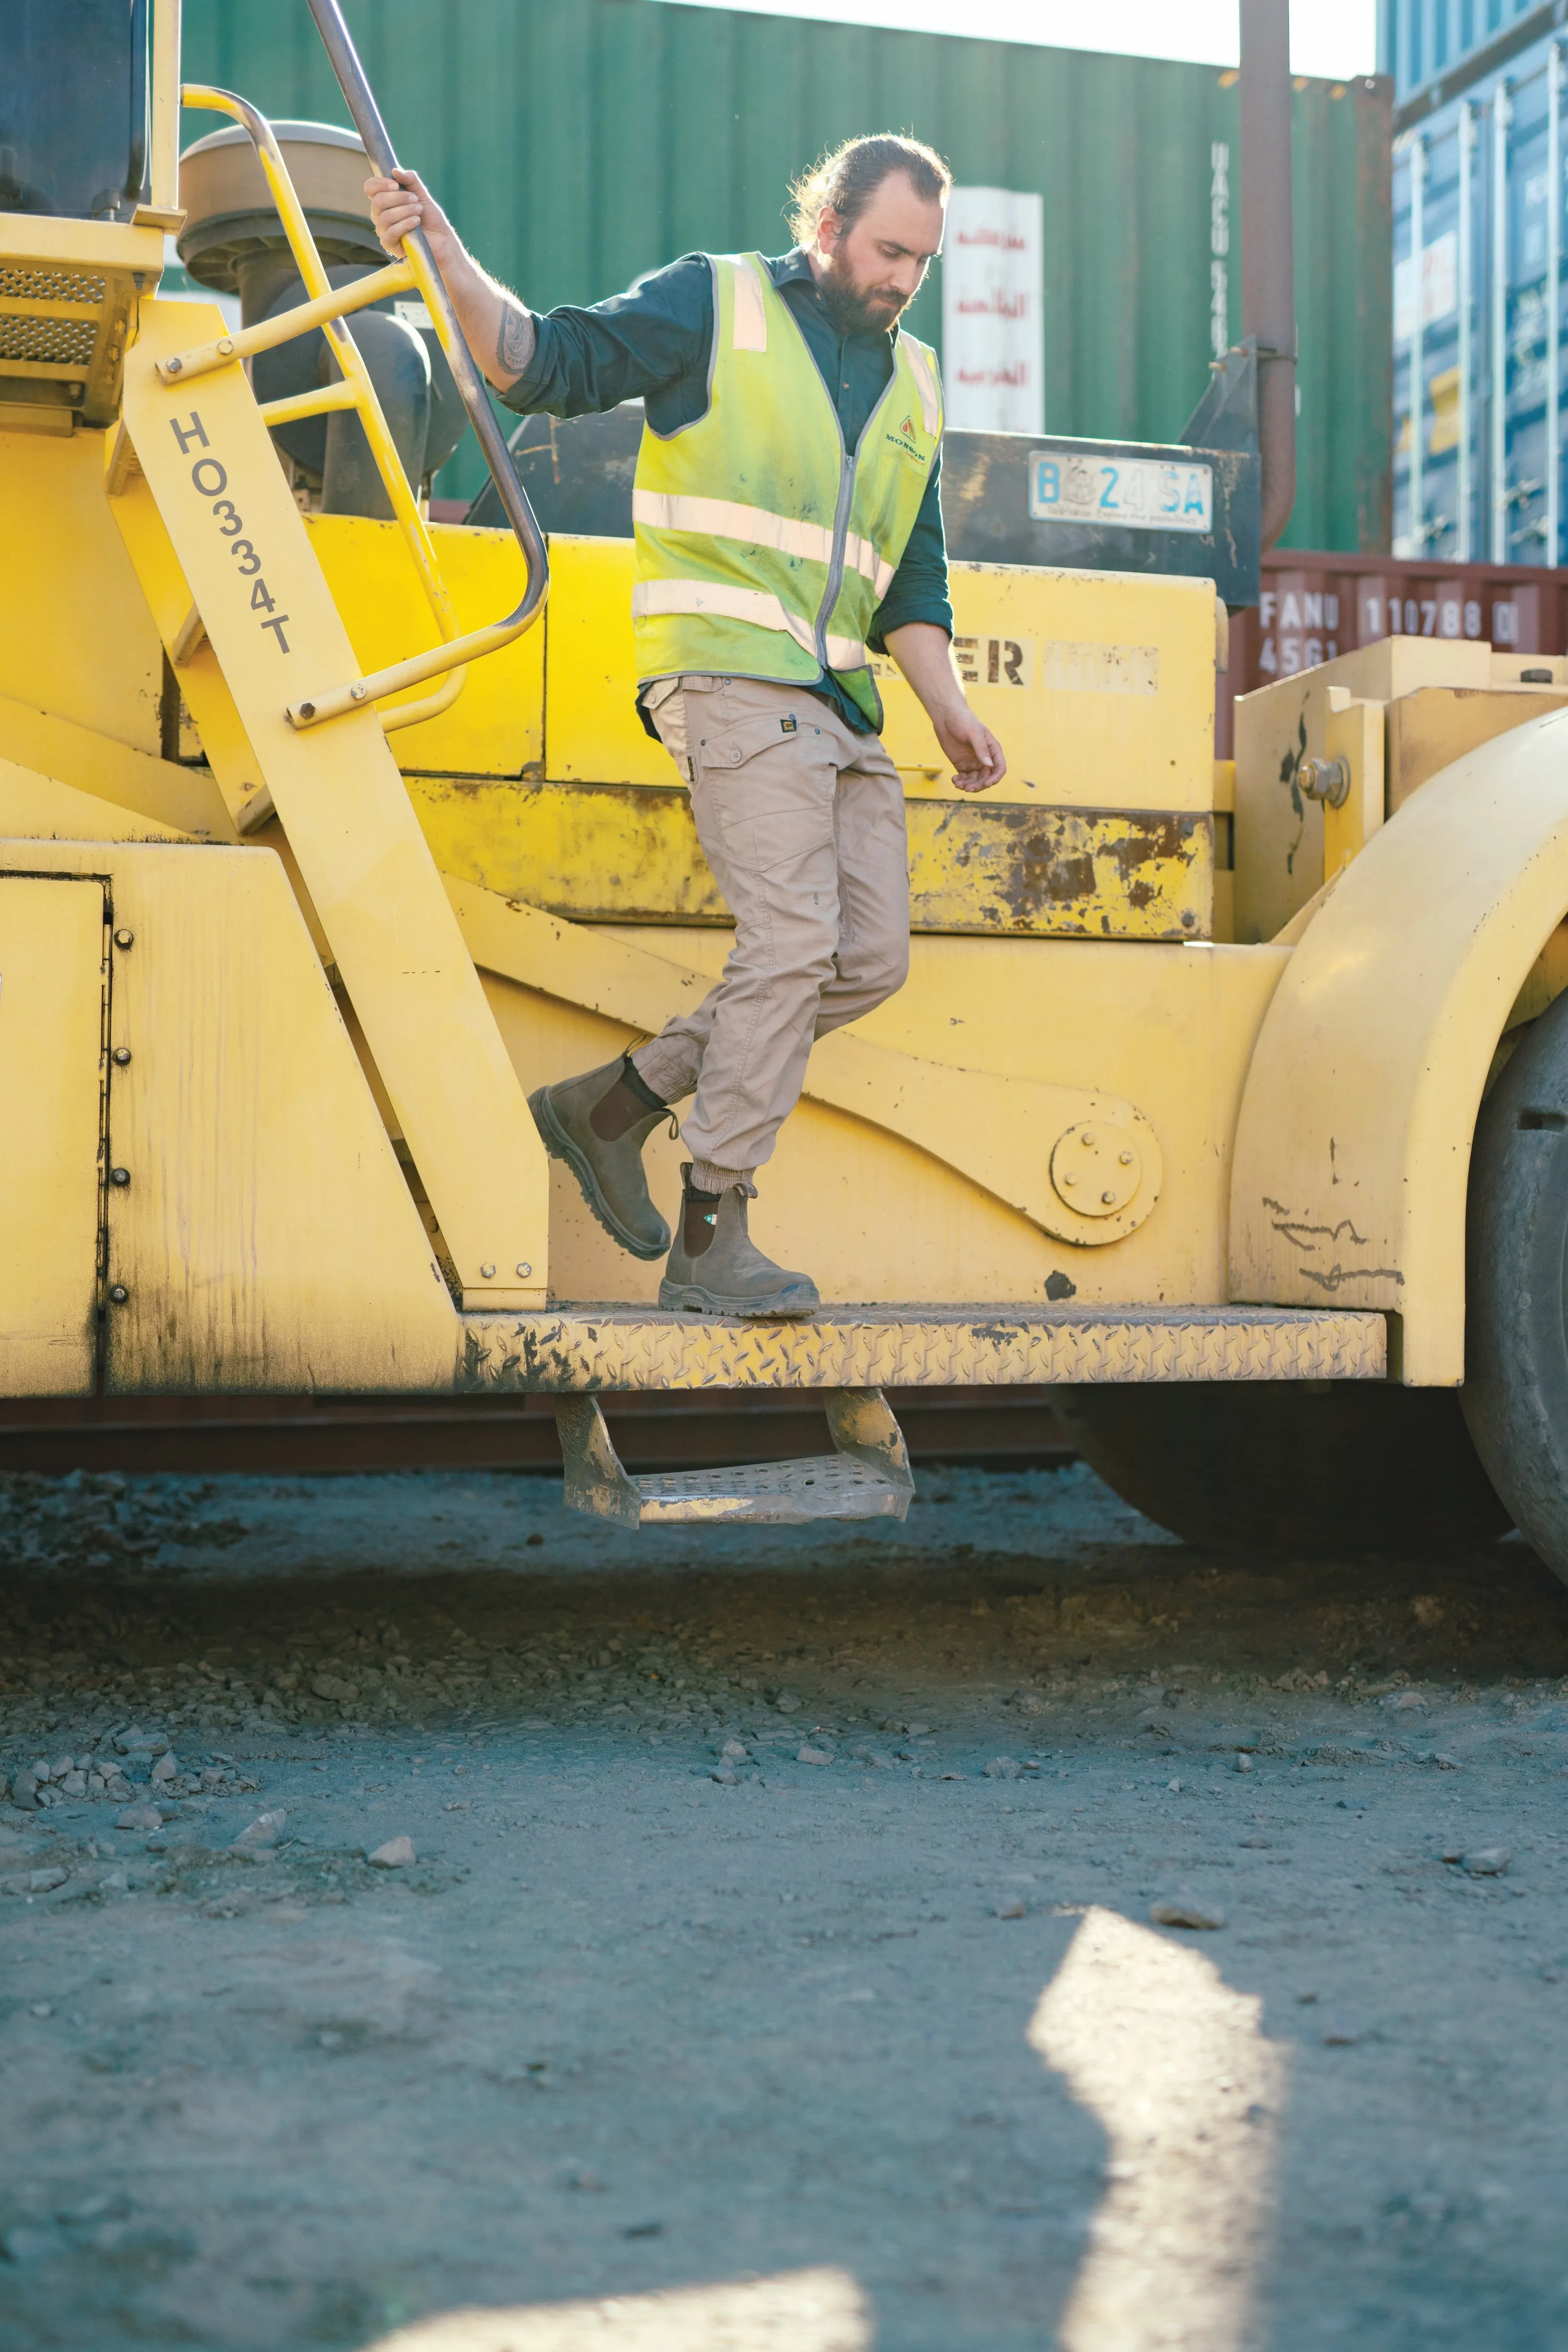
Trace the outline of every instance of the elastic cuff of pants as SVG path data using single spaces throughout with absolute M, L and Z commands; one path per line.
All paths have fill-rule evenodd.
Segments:
M 659 1053 L 660 1040 L 655 1039 L 636 1049 L 626 1057 L 642 1083 L 667 1108 L 692 1092 L 696 1083 L 695 1074 L 689 1075 L 684 1055 L 679 1058 Z
M 722 1168 L 705 1160 L 697 1160 L 692 1163 L 690 1182 L 691 1190 L 713 1196 L 719 1195 L 730 1189 L 738 1188 L 749 1198 L 757 1198 L 756 1188 L 752 1181 L 755 1169 L 738 1171 Z

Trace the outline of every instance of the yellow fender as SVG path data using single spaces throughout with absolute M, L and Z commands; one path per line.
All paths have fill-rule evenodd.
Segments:
M 1466 1193 L 1473 1132 L 1493 1057 L 1522 988 L 1568 906 L 1568 710 L 1549 715 L 1476 749 L 1425 785 L 1342 872 L 1304 929 L 1265 1017 L 1240 1106 L 1231 1194 L 1231 1297 L 1247 1302 L 1377 1307 L 1402 1318 L 1402 1350 L 1390 1351 L 1406 1385 L 1458 1385 L 1464 1376 Z

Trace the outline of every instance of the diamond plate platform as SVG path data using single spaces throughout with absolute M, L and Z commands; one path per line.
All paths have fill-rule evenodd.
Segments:
M 542 1312 L 466 1315 L 458 1387 L 479 1391 L 578 1391 L 643 1389 L 957 1387 L 1046 1383 L 1381 1379 L 1387 1370 L 1386 1322 L 1377 1312 L 1249 1307 L 1016 1309 L 985 1306 L 830 1309 L 808 1322 L 761 1323 L 662 1314 L 636 1307 L 572 1305 Z

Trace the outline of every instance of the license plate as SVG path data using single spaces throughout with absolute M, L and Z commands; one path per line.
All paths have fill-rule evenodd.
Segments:
M 1096 459 L 1041 453 L 1032 458 L 1029 476 L 1029 512 L 1032 520 L 1213 535 L 1213 470 L 1209 466 L 1142 459 Z

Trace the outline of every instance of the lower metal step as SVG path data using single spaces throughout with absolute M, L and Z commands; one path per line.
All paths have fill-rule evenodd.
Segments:
M 633 1475 L 620 1463 L 595 1394 L 557 1397 L 554 1408 L 564 1465 L 564 1500 L 575 1509 L 632 1526 L 700 1522 L 800 1523 L 815 1519 L 905 1518 L 915 1491 L 903 1436 L 879 1389 L 827 1389 L 814 1392 L 823 1405 L 837 1451 L 832 1455 L 697 1472 Z

